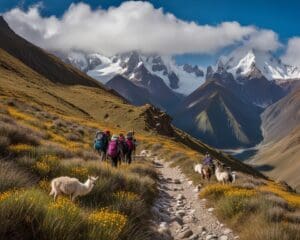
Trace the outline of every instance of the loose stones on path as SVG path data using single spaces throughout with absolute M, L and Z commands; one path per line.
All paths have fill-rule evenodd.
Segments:
M 192 181 L 190 181 L 180 172 L 178 168 L 170 168 L 168 163 L 164 163 L 159 161 L 157 165 L 162 174 L 159 177 L 160 181 L 159 188 L 159 197 L 155 204 L 152 212 L 157 215 L 157 227 L 160 234 L 159 240 L 179 240 L 183 239 L 188 240 L 233 240 L 234 237 L 230 229 L 225 228 L 213 215 L 214 208 L 206 209 L 206 199 L 198 199 L 198 191 L 200 190 L 201 186 L 194 187 Z

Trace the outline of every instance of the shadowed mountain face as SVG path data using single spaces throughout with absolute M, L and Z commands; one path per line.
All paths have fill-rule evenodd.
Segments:
M 260 131 L 259 132 L 260 120 L 259 116 L 261 109 L 243 101 L 236 96 L 216 80 L 209 80 L 184 100 L 180 106 L 176 109 L 176 113 L 174 116 L 174 121 L 175 125 L 185 130 L 189 133 L 214 146 L 221 147 L 229 147 L 250 146 L 262 139 Z
M 210 76 L 217 81 L 222 84 L 225 88 L 229 90 L 233 93 L 239 98 L 244 101 L 264 108 L 272 104 L 282 98 L 286 93 L 286 92 L 283 88 L 279 86 L 273 81 L 266 79 L 257 68 L 253 67 L 252 71 L 246 75 L 237 77 L 236 80 L 231 73 L 226 71 L 223 67 L 219 66 L 218 70 L 215 72 L 210 72 Z
M 256 67 L 245 76 L 235 79 L 232 73 L 225 70 L 222 64 L 219 64 L 218 68 L 215 72 L 212 68 L 207 68 L 207 78 L 206 83 L 184 99 L 183 103 L 178 106 L 174 111 L 174 124 L 195 136 L 216 147 L 223 148 L 250 147 L 258 144 L 262 139 L 260 127 L 260 114 L 265 107 L 277 101 L 284 96 L 285 92 L 282 88 L 273 82 L 266 79 Z
M 106 86 L 116 91 L 129 101 L 131 103 L 137 106 L 146 105 L 144 104 L 151 103 L 150 96 L 150 95 L 147 89 L 138 86 L 134 84 L 130 81 L 124 77 L 120 75 L 116 75 L 116 76 L 112 78 L 109 82 L 106 83 Z
M 298 87 L 297 89 L 286 96 L 276 103 L 267 108 L 262 115 L 262 127 L 264 130 L 264 142 L 269 143 L 267 142 L 276 141 L 282 138 L 287 135 L 300 124 L 300 88 Z
M 268 171 L 261 170 L 265 173 L 277 179 L 287 181 L 287 183 L 294 187 L 299 191 L 300 189 L 300 160 L 299 162 L 300 154 L 300 87 L 276 103 L 267 108 L 262 115 L 262 125 L 264 136 L 264 140 L 261 148 L 258 153 L 251 161 L 253 163 L 258 166 L 264 165 L 268 165 L 272 166 L 272 170 Z

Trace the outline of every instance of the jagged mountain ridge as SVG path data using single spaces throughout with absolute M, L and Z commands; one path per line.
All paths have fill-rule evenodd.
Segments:
M 186 65 L 178 66 L 169 58 L 153 55 L 146 56 L 142 55 L 136 51 L 126 53 L 117 55 L 112 57 L 108 57 L 98 54 L 86 54 L 78 52 L 72 52 L 65 56 L 59 53 L 57 54 L 67 62 L 75 66 L 86 73 L 90 76 L 104 84 L 108 84 L 110 82 L 109 87 L 117 91 L 123 96 L 127 96 L 128 100 L 139 105 L 141 99 L 134 99 L 138 96 L 132 91 L 128 91 L 128 87 L 132 89 L 132 83 L 138 87 L 142 93 L 147 91 L 146 96 L 147 94 L 148 103 L 152 103 L 161 108 L 168 111 L 181 100 L 183 95 L 192 91 L 194 85 L 201 85 L 204 78 L 204 72 L 196 66 Z M 131 86 L 125 86 L 124 81 L 120 84 L 124 87 L 117 86 L 114 78 L 113 84 L 109 81 L 117 75 L 121 75 L 129 80 L 131 83 L 126 82 Z
M 257 68 L 253 68 L 247 75 L 243 76 L 238 76 L 236 79 L 233 74 L 227 71 L 222 63 L 220 63 L 216 71 L 209 68 L 208 69 L 207 79 L 214 79 L 220 83 L 226 88 L 232 91 L 232 93 L 244 101 L 245 101 L 262 108 L 265 108 L 270 105 L 282 98 L 286 94 L 286 90 L 279 85 L 277 85 L 274 81 L 270 81 L 264 77 L 261 73 Z
M 236 49 L 226 57 L 221 57 L 218 62 L 217 66 L 209 67 L 206 72 L 206 78 L 204 72 L 197 66 L 192 66 L 188 64 L 178 66 L 169 58 L 156 55 L 149 56 L 145 56 L 135 51 L 108 57 L 98 54 L 86 54 L 78 52 L 72 52 L 63 57 L 65 61 L 72 64 L 94 78 L 105 84 L 114 76 L 118 74 L 127 78 L 135 84 L 143 87 L 148 88 L 147 82 L 144 81 L 143 74 L 151 75 L 157 81 L 162 80 L 171 91 L 187 96 L 203 84 L 213 75 L 219 74 L 218 78 L 225 82 L 228 75 L 220 74 L 220 67 L 223 72 L 231 73 L 237 84 L 233 90 L 239 95 L 251 101 L 256 105 L 265 108 L 283 97 L 294 85 L 290 82 L 300 79 L 300 70 L 296 67 L 285 65 L 277 58 L 269 52 L 262 52 L 252 49 L 248 50 L 242 49 Z M 158 105 L 171 112 L 167 105 L 163 103 Z M 160 89 L 151 89 L 155 91 L 160 91 Z M 173 95 L 171 93 L 166 95 Z M 123 90 L 119 88 L 119 91 Z
M 290 80 L 300 79 L 300 69 L 294 66 L 287 65 L 283 63 L 280 59 L 273 55 L 270 51 L 264 52 L 254 49 L 246 50 L 248 49 L 235 49 L 232 53 L 225 57 L 221 57 L 219 60 L 224 66 L 225 69 L 233 74 L 235 78 L 240 78 L 241 80 L 243 76 L 248 76 L 251 72 L 255 71 L 259 71 L 265 78 L 271 81 L 273 80 L 281 82 L 281 81 Z
M 97 53 L 87 54 L 80 52 L 72 52 L 65 55 L 59 54 L 67 63 L 70 63 L 79 69 L 87 73 L 87 74 L 105 84 L 114 76 L 118 74 L 123 75 L 133 82 L 142 80 L 134 75 L 139 72 L 140 67 L 143 65 L 149 73 L 161 78 L 170 89 L 179 94 L 187 95 L 193 91 L 195 86 L 200 86 L 204 80 L 204 71 L 196 65 L 185 64 L 181 66 L 177 65 L 170 57 L 165 57 L 157 55 L 144 55 L 136 51 L 133 51 L 109 57 Z

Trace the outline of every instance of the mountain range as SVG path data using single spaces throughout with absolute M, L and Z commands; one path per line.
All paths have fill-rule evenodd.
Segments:
M 249 148 L 259 145 L 259 152 L 250 159 L 250 163 L 265 173 L 280 180 L 285 180 L 294 187 L 299 188 L 295 175 L 300 169 L 297 161 L 300 151 L 297 144 L 300 132 L 298 113 L 300 108 L 298 99 L 299 91 L 300 69 L 294 66 L 286 65 L 270 52 L 263 52 L 253 49 L 236 49 L 227 56 L 220 57 L 215 66 L 208 66 L 206 70 L 196 65 L 177 65 L 175 61 L 169 57 L 154 55 L 144 55 L 136 51 L 108 57 L 98 54 L 85 54 L 81 52 L 73 52 L 68 54 L 60 55 L 65 62 L 70 63 L 109 88 L 113 89 L 130 102 L 136 105 L 150 103 L 166 111 L 172 116 L 174 125 L 208 144 L 221 149 L 232 149 Z
M 260 114 L 269 106 L 281 99 L 294 89 L 298 79 L 300 79 L 300 69 L 284 64 L 270 52 L 263 52 L 253 49 L 236 49 L 227 56 L 221 56 L 216 65 L 207 67 L 206 72 L 200 66 L 187 64 L 179 65 L 170 57 L 155 55 L 144 55 L 137 51 L 130 52 L 108 57 L 98 53 L 86 54 L 82 52 L 74 51 L 67 54 L 57 53 L 64 61 L 71 64 L 108 87 L 115 90 L 121 95 L 135 105 L 142 105 L 146 103 L 150 103 L 166 111 L 173 117 L 175 125 L 194 136 L 216 147 L 224 148 L 250 147 L 259 143 L 262 139 Z M 206 84 L 213 81 L 217 84 Z M 210 98 L 206 99 L 208 91 Z M 218 120 L 213 117 L 218 115 Z

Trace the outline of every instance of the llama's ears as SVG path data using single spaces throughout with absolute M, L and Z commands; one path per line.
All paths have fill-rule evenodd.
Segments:
M 94 181 L 98 180 L 99 176 L 95 176 L 97 177 L 90 177 L 90 179 Z

